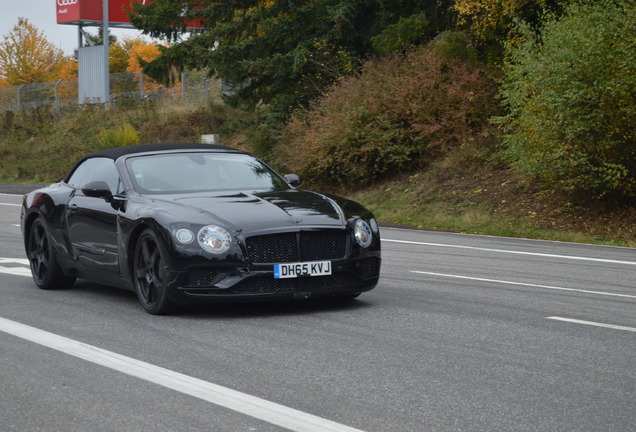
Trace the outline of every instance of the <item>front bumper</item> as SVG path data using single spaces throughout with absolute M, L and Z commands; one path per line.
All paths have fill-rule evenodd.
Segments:
M 197 266 L 179 271 L 170 272 L 170 295 L 175 302 L 188 303 L 226 301 L 245 301 L 303 299 L 352 295 L 371 290 L 377 285 L 379 279 L 381 260 L 379 255 L 372 254 L 356 260 L 337 262 L 333 262 L 333 274 L 326 276 L 311 276 L 283 279 L 274 279 L 272 266 L 260 266 L 254 269 L 240 268 L 205 267 Z

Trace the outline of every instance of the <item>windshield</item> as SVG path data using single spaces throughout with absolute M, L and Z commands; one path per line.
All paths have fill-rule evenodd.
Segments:
M 175 153 L 147 156 L 130 157 L 126 162 L 134 188 L 139 193 L 157 193 L 162 194 L 225 190 L 282 190 L 290 188 L 282 178 L 257 159 L 251 156 L 242 154 L 232 154 L 191 152 L 193 153 Z

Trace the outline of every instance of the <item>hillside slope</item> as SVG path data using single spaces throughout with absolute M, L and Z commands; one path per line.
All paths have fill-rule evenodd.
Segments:
M 636 246 L 636 208 L 615 209 L 598 202 L 587 207 L 573 205 L 563 196 L 544 192 L 534 180 L 508 168 L 505 164 L 467 158 L 464 149 L 449 154 L 414 172 L 400 174 L 364 188 L 349 186 L 321 188 L 324 192 L 338 193 L 360 201 L 372 209 L 381 222 L 469 233 Z M 0 118 L 0 183 L 43 183 L 60 180 L 82 154 L 109 146 L 109 137 L 132 139 L 127 144 L 142 142 L 198 142 L 203 133 L 220 133 L 222 144 L 253 151 L 261 129 L 259 113 L 246 113 L 216 104 L 193 106 L 171 101 L 160 101 L 104 110 L 96 108 L 74 111 L 58 117 L 46 112 L 34 112 L 23 115 L 5 115 Z M 11 190 L 21 193 L 23 188 L 18 187 Z M 310 188 L 317 186 L 309 183 L 303 187 Z

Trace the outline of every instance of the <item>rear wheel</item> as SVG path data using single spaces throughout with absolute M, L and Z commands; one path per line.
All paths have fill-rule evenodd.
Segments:
M 148 229 L 143 232 L 140 237 L 135 248 L 133 270 L 135 289 L 140 302 L 146 311 L 151 314 L 159 315 L 168 313 L 173 309 L 174 305 L 168 298 L 167 287 L 167 269 L 162 254 L 158 239 L 153 231 Z
M 65 288 L 71 286 L 74 282 L 76 278 L 65 275 L 58 264 L 57 259 L 44 218 L 39 216 L 30 228 L 27 246 L 27 255 L 29 262 L 32 275 L 37 286 L 42 289 L 46 289 Z

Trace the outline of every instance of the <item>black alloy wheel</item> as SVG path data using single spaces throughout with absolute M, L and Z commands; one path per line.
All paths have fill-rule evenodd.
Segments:
M 33 279 L 38 287 L 42 289 L 46 289 L 65 288 L 70 286 L 75 282 L 75 277 L 66 276 L 62 271 L 58 264 L 57 259 L 46 225 L 44 218 L 39 216 L 30 228 L 27 246 L 27 254 Z
M 140 302 L 146 311 L 151 314 L 158 315 L 169 313 L 173 308 L 173 303 L 169 300 L 166 285 L 167 281 L 166 276 L 167 269 L 162 254 L 158 239 L 152 230 L 146 229 L 141 235 L 135 248 L 133 272 L 135 289 Z

